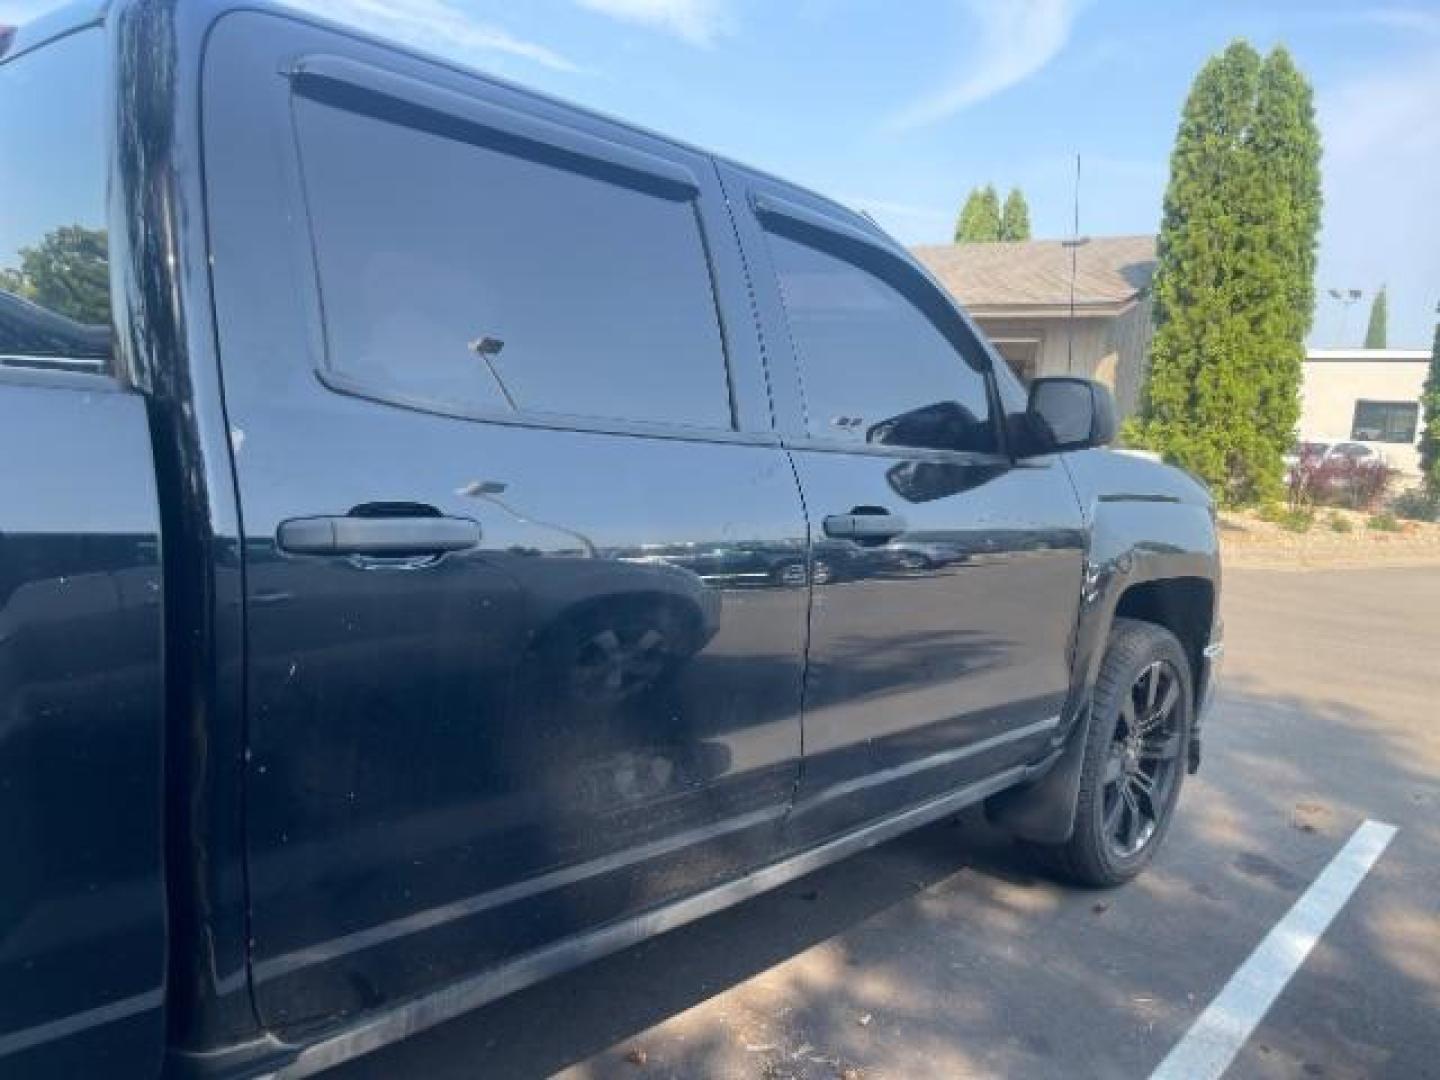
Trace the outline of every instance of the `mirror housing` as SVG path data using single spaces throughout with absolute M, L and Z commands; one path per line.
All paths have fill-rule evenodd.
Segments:
M 1027 408 L 1019 428 L 1017 456 L 1028 457 L 1104 446 L 1113 441 L 1117 432 L 1116 410 L 1113 397 L 1106 386 L 1093 380 L 1070 376 L 1038 377 L 1030 385 Z

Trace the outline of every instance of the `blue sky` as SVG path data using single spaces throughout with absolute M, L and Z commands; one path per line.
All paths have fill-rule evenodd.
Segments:
M 1176 122 L 1189 82 L 1205 58 L 1239 35 L 1263 49 L 1284 42 L 1316 87 L 1324 146 L 1325 209 L 1319 287 L 1389 288 L 1391 346 L 1429 347 L 1440 290 L 1440 5 L 1436 0 L 1217 0 L 1188 4 L 1148 0 L 415 0 L 305 0 L 301 5 L 702 145 L 796 180 L 870 212 L 905 243 L 945 241 L 964 193 L 976 183 L 1019 184 L 1029 197 L 1036 236 L 1058 236 L 1070 231 L 1075 153 L 1082 155 L 1081 231 L 1093 235 L 1156 231 Z M 1321 299 L 1312 341 L 1332 345 L 1341 333 L 1339 306 Z M 0 23 L 53 6 L 45 0 L 0 0 Z M 1358 341 L 1366 317 L 1363 303 L 1348 314 L 1345 338 Z

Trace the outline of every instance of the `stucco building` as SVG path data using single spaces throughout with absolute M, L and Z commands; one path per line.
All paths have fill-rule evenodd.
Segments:
M 1423 349 L 1353 349 L 1311 349 L 1305 361 L 1299 434 L 1302 440 L 1330 442 L 1347 441 L 1360 442 L 1382 453 L 1389 464 L 1407 474 L 1419 473 L 1420 398 L 1431 354 Z

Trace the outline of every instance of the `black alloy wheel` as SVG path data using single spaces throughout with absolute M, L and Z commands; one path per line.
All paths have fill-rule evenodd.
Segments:
M 1169 660 L 1158 659 L 1145 666 L 1122 700 L 1103 774 L 1103 829 L 1114 853 L 1122 859 L 1134 857 L 1157 833 L 1170 804 L 1170 793 L 1180 773 L 1180 757 L 1183 684 L 1179 673 Z

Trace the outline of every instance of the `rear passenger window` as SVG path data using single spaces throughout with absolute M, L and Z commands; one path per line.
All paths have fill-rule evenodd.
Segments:
M 812 437 L 884 445 L 989 453 L 997 448 L 984 373 L 966 360 L 935 320 L 951 312 L 917 272 L 864 245 L 806 227 L 781 226 L 767 234 L 792 337 L 801 368 L 809 433 Z
M 103 116 L 105 67 L 104 38 L 100 30 L 87 30 L 53 42 L 0 65 L 0 364 L 91 370 L 104 369 L 111 355 L 111 313 L 106 220 L 106 140 Z
M 296 96 L 296 120 L 324 314 L 328 368 L 366 392 L 423 405 L 493 413 L 544 414 L 718 428 L 732 427 L 722 336 L 696 205 L 691 199 L 642 190 L 602 167 L 587 172 L 585 160 L 509 139 L 492 146 L 434 134 Z

